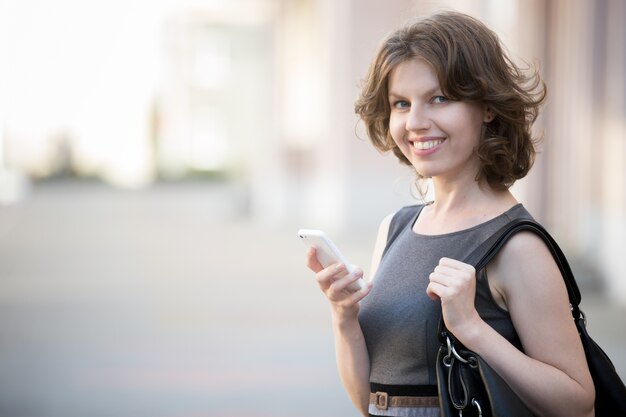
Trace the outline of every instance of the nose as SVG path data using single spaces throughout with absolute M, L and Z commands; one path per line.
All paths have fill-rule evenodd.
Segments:
M 417 131 L 426 130 L 430 128 L 430 119 L 427 113 L 423 107 L 419 105 L 412 105 L 409 113 L 407 118 L 405 127 L 407 131 Z

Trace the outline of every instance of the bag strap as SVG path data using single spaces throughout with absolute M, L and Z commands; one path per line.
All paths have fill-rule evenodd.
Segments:
M 529 231 L 534 233 L 542 239 L 550 251 L 560 271 L 566 286 L 573 317 L 578 320 L 581 315 L 579 307 L 581 300 L 581 294 L 569 264 L 564 254 L 556 242 L 548 232 L 538 223 L 529 219 L 514 219 L 497 231 L 480 245 L 466 258 L 464 262 L 473 266 L 477 272 L 486 266 L 512 236 L 521 231 Z M 440 336 L 451 335 L 446 328 L 442 317 L 440 321 L 440 331 Z

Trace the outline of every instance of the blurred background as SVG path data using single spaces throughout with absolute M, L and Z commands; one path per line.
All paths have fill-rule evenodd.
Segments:
M 626 377 L 626 320 L 626 279 L 622 276 L 626 229 L 626 3 L 620 0 L 386 0 L 0 0 L 0 417 L 115 416 L 197 417 L 202 416 L 357 416 L 337 377 L 328 308 L 304 262 L 304 248 L 295 237 L 298 227 L 326 229 L 352 262 L 366 269 L 380 219 L 402 206 L 416 202 L 411 195 L 412 174 L 390 155 L 380 155 L 369 144 L 352 111 L 359 84 L 382 37 L 410 17 L 446 8 L 467 12 L 483 20 L 500 35 L 515 61 L 538 65 L 548 86 L 549 100 L 535 128 L 545 138 L 532 174 L 514 186 L 513 192 L 558 239 L 575 268 L 592 334 Z

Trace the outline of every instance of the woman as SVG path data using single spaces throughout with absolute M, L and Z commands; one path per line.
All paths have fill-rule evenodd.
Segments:
M 509 187 L 530 170 L 535 152 L 531 128 L 546 92 L 537 74 L 525 75 L 505 54 L 496 35 L 480 22 L 462 13 L 444 12 L 405 26 L 386 39 L 373 61 L 355 107 L 374 146 L 383 151 L 392 150 L 402 163 L 413 166 L 419 180 L 431 178 L 435 199 L 429 204 L 405 207 L 382 221 L 375 246 L 371 273 L 374 278 L 363 290 L 352 293 L 345 288 L 364 274 L 360 271 L 346 276 L 344 264 L 321 268 L 313 249 L 307 253 L 307 263 L 330 302 L 340 376 L 352 401 L 363 415 L 439 416 L 434 362 L 438 346 L 437 327 L 442 314 L 447 327 L 466 347 L 484 357 L 537 416 L 593 416 L 594 388 L 579 338 L 570 313 L 567 293 L 558 268 L 544 242 L 529 231 L 516 234 L 483 271 L 461 262 L 473 249 L 511 219 L 532 217 L 509 191 Z

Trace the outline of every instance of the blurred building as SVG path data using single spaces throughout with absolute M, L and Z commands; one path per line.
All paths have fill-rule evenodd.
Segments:
M 549 98 L 536 129 L 544 138 L 536 165 L 530 175 L 514 187 L 513 191 L 538 219 L 548 226 L 580 269 L 588 272 L 591 278 L 580 277 L 583 285 L 601 282 L 612 297 L 626 304 L 626 280 L 621 277 L 621 262 L 626 241 L 626 79 L 623 74 L 626 67 L 626 31 L 621 23 L 626 16 L 626 4 L 619 0 L 534 0 L 530 1 L 496 0 L 436 1 L 398 0 L 387 2 L 368 0 L 335 2 L 328 0 L 279 1 L 276 78 L 278 105 L 277 145 L 265 149 L 265 161 L 272 161 L 272 171 L 255 170 L 253 214 L 267 221 L 283 221 L 289 218 L 326 228 L 371 229 L 379 218 L 409 201 L 410 173 L 396 164 L 393 157 L 381 158 L 368 144 L 352 112 L 353 101 L 358 92 L 358 85 L 381 38 L 408 17 L 450 7 L 479 17 L 497 31 L 515 59 L 538 65 L 548 86 Z M 292 87 L 299 82 L 305 86 L 299 89 Z
M 352 111 L 359 84 L 382 37 L 409 17 L 449 8 L 471 13 L 497 31 L 515 59 L 538 64 L 548 86 L 549 99 L 536 128 L 544 137 L 541 153 L 530 175 L 512 188 L 515 194 L 556 236 L 571 257 L 585 260 L 585 266 L 616 300 L 626 304 L 626 280 L 621 277 L 621 260 L 626 243 L 626 31 L 626 3 L 620 0 L 340 0 L 204 0 L 181 2 L 165 1 L 136 3 L 130 15 L 121 2 L 110 14 L 111 22 L 123 15 L 127 25 L 110 56 L 116 61 L 107 63 L 107 76 L 119 74 L 114 88 L 108 89 L 103 75 L 87 100 L 93 111 L 67 111 L 76 118 L 34 127 L 12 116 L 11 103 L 5 96 L 1 112 L 4 168 L 37 174 L 43 168 L 54 171 L 63 156 L 66 172 L 100 176 L 119 185 L 145 184 L 159 178 L 184 178 L 194 174 L 229 181 L 246 189 L 245 210 L 254 219 L 269 225 L 290 224 L 373 234 L 381 217 L 414 199 L 409 195 L 413 175 L 390 155 L 380 156 L 369 144 Z M 66 139 L 61 152 L 52 145 L 61 131 Z M 0 79 L 6 88 L 15 72 L 0 72 Z M 9 30 L 18 30 L 3 13 Z M 90 145 L 89 135 L 98 139 Z

